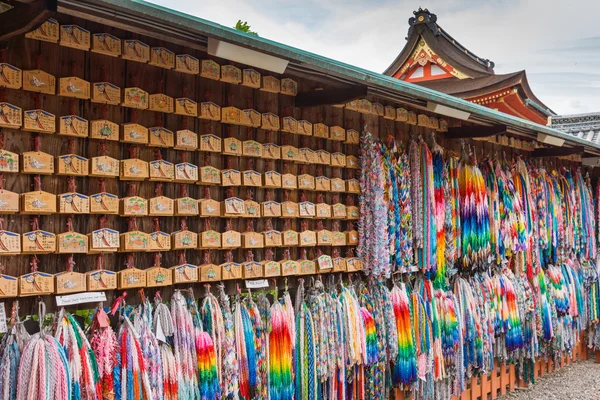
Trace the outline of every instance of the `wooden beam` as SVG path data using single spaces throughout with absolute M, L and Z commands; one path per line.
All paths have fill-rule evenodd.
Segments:
M 475 138 L 487 137 L 495 135 L 507 133 L 507 125 L 494 125 L 492 126 L 476 126 L 454 127 L 449 128 L 448 131 L 443 135 L 447 139 L 452 139 Z
M 582 154 L 585 150 L 583 146 L 576 146 L 572 147 L 559 147 L 539 148 L 535 149 L 530 155 L 530 157 L 558 157 L 567 156 L 575 154 Z
M 343 104 L 356 99 L 364 97 L 367 95 L 367 86 L 356 86 L 354 87 L 340 89 L 318 90 L 314 91 L 298 93 L 295 99 L 295 107 L 308 107 L 324 105 Z
M 6 41 L 15 36 L 22 35 L 36 29 L 47 20 L 55 14 L 57 7 L 57 0 L 37 0 L 27 4 L 23 3 L 14 3 L 14 8 L 4 13 L 0 14 L 0 43 Z

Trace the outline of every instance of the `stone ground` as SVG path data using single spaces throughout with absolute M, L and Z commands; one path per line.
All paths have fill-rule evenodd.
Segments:
M 517 400 L 596 400 L 600 399 L 600 364 L 596 364 L 593 360 L 575 362 L 537 380 L 535 384 L 525 389 L 519 389 L 507 395 L 499 398 L 502 400 L 516 399 Z

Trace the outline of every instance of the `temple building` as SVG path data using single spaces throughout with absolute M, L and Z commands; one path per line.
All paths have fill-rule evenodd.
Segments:
M 409 20 L 409 27 L 406 45 L 394 61 L 386 70 L 384 74 L 473 102 L 499 111 L 544 125 L 548 125 L 548 117 L 556 115 L 534 95 L 528 83 L 525 70 L 504 74 L 495 74 L 494 63 L 488 59 L 484 59 L 474 54 L 456 40 L 437 24 L 437 16 L 426 9 L 419 8 Z
M 550 126 L 555 129 L 582 139 L 587 140 L 595 144 L 600 144 L 600 112 L 596 113 L 590 113 L 555 116 L 551 116 Z

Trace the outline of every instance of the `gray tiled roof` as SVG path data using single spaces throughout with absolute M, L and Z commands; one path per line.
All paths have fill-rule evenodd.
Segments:
M 596 113 L 578 114 L 558 116 L 552 116 L 550 126 L 555 129 L 574 136 L 591 142 L 596 144 L 600 144 L 600 112 Z

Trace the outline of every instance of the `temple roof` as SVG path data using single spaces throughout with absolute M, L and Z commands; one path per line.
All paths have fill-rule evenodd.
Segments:
M 600 143 L 600 112 L 596 113 L 576 114 L 571 115 L 553 116 L 551 118 L 551 127 L 579 138 L 590 141 L 597 144 Z

